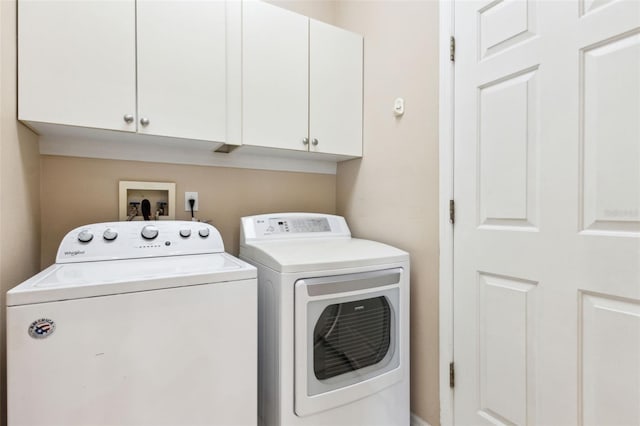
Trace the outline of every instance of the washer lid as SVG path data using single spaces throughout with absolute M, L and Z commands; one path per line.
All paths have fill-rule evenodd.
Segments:
M 377 265 L 396 262 L 409 261 L 409 253 L 382 243 L 359 239 L 347 238 L 340 239 L 293 240 L 281 241 L 263 241 L 242 245 L 239 249 L 241 258 L 257 262 L 277 271 L 285 273 L 319 271 Z
M 9 291 L 7 295 L 7 306 L 12 306 L 135 292 L 212 283 L 256 278 L 256 268 L 226 253 L 150 258 L 62 264 L 55 264 Z

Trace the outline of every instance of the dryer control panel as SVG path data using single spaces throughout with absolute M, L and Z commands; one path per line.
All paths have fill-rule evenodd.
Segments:
M 267 226 L 265 231 L 269 233 L 284 233 L 325 232 L 331 232 L 331 228 L 327 217 L 311 217 L 307 218 L 295 217 L 291 218 L 269 218 L 266 224 Z
M 316 237 L 331 238 L 349 238 L 351 234 L 344 218 L 339 216 L 323 214 L 305 213 L 275 213 L 242 218 L 241 229 L 241 244 L 252 241 L 259 241 L 301 238 L 312 238 Z

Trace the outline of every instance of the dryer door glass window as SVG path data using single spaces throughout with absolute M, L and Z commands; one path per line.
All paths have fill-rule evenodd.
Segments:
M 391 343 L 391 308 L 386 296 L 372 298 L 344 303 L 329 305 L 324 309 L 317 322 L 314 329 L 314 340 L 313 356 L 314 372 L 317 379 L 323 380 L 376 364 L 383 360 L 389 351 Z

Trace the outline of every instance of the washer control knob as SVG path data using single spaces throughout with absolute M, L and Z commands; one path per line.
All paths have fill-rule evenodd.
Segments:
M 118 235 L 117 231 L 111 228 L 108 228 L 104 231 L 103 236 L 104 240 L 111 241 L 115 240 L 116 239 Z
M 186 238 L 190 237 L 191 233 L 191 231 L 192 230 L 184 228 L 186 229 L 180 229 L 179 233 L 181 237 Z
M 93 239 L 93 235 L 90 231 L 86 230 L 82 230 L 78 235 L 78 240 L 83 243 L 87 243 L 91 241 Z
M 146 239 L 148 240 L 152 240 L 156 238 L 158 236 L 158 232 L 159 232 L 157 227 L 152 225 L 146 225 L 148 226 L 144 226 L 141 232 L 141 236 Z
M 207 238 L 209 236 L 210 232 L 211 231 L 207 228 L 203 228 L 198 231 L 199 235 L 203 238 Z

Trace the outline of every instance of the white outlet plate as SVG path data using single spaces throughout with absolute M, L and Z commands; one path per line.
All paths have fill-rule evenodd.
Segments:
M 199 206 L 198 197 L 198 192 L 185 192 L 185 210 L 186 212 L 190 212 L 191 210 L 189 202 L 189 199 L 195 199 L 194 210 L 195 211 L 193 212 L 198 211 Z

